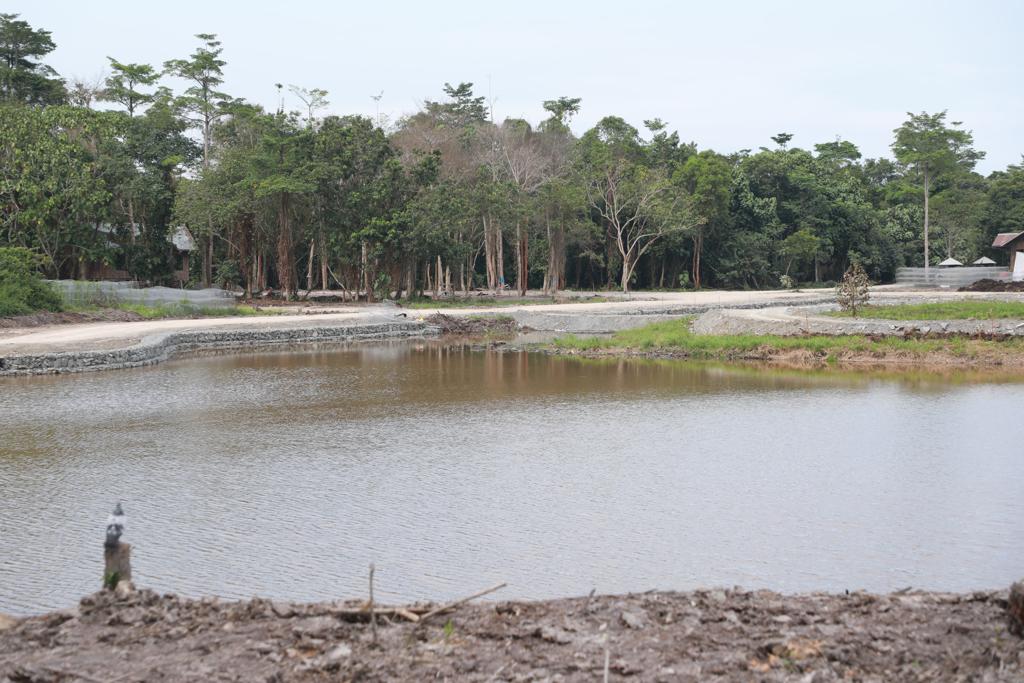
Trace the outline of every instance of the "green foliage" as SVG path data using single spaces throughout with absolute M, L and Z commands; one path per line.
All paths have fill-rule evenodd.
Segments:
M 150 104 L 156 100 L 157 94 L 140 91 L 139 87 L 151 87 L 160 79 L 160 74 L 151 65 L 143 64 L 130 64 L 122 63 L 108 56 L 112 73 L 105 81 L 105 89 L 101 94 L 101 99 L 121 104 L 132 118 L 139 107 Z
M 62 307 L 62 300 L 49 284 L 42 280 L 38 272 L 42 258 L 28 249 L 13 247 L 0 247 L 0 317 L 30 314 L 38 310 L 59 311 Z
M 49 31 L 32 28 L 27 22 L 18 19 L 18 14 L 0 13 L 0 103 L 16 103 L 34 105 L 62 103 L 66 97 L 64 83 L 53 69 L 39 60 L 56 48 Z
M 709 286 L 727 288 L 772 288 L 785 277 L 812 287 L 838 279 L 855 260 L 876 281 L 890 281 L 898 268 L 952 255 L 966 262 L 983 253 L 999 258 L 988 246 L 995 232 L 1024 231 L 1024 169 L 1015 165 L 984 178 L 973 171 L 979 158 L 970 132 L 940 114 L 912 114 L 894 133 L 894 159 L 864 159 L 854 142 L 836 139 L 801 149 L 790 132 L 773 135 L 774 147 L 723 154 L 683 141 L 667 121 L 651 116 L 640 129 L 618 116 L 607 116 L 577 138 L 568 125 L 581 109 L 581 98 L 564 96 L 542 101 L 546 117 L 535 125 L 523 119 L 492 120 L 487 100 L 468 82 L 444 83 L 443 96 L 383 130 L 383 118 L 324 115 L 327 91 L 279 84 L 280 110 L 269 112 L 224 93 L 224 48 L 214 34 L 200 34 L 191 54 L 156 67 L 108 58 L 111 73 L 98 96 L 121 110 L 102 112 L 66 105 L 63 81 L 43 62 L 55 45 L 48 31 L 33 28 L 12 14 L 0 14 L 0 245 L 24 246 L 42 254 L 50 277 L 90 277 L 100 265 L 113 266 L 144 282 L 172 284 L 180 256 L 167 240 L 183 224 L 195 239 L 190 282 L 278 288 L 288 297 L 306 286 L 342 286 L 363 296 L 420 293 L 439 257 L 457 289 L 485 284 L 494 292 L 503 284 L 544 289 L 549 295 L 566 288 Z M 73 101 L 86 106 L 97 93 L 84 86 Z M 940 239 L 926 243 L 929 219 Z M 172 93 L 164 76 L 185 87 Z
M 935 303 L 896 305 L 869 305 L 858 308 L 858 314 L 865 317 L 895 320 L 980 320 L 1011 319 L 1024 319 L 1024 302 L 977 300 L 963 300 Z M 852 315 L 849 311 L 839 311 L 830 315 L 839 316 Z

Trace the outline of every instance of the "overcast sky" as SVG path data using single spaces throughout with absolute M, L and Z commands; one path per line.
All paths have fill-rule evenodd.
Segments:
M 119 0 L 4 0 L 4 11 L 20 13 L 31 25 L 52 31 L 57 48 L 47 61 L 65 77 L 94 77 L 103 71 L 107 54 L 121 61 L 155 63 L 186 56 L 196 47 L 195 32 L 217 33 L 224 44 L 226 92 L 276 109 L 275 82 L 329 90 L 330 112 L 376 114 L 372 96 L 382 92 L 381 112 L 393 118 L 414 111 L 424 99 L 441 99 L 443 82 L 472 81 L 478 93 L 491 96 L 496 119 L 523 117 L 535 122 L 543 118 L 542 101 L 563 95 L 582 98 L 582 110 L 573 127 L 579 133 L 606 115 L 619 115 L 641 129 L 644 118 L 661 117 L 687 141 L 723 152 L 771 145 L 770 136 L 783 131 L 796 134 L 792 144 L 807 147 L 839 137 L 855 142 L 866 156 L 888 155 L 893 131 L 911 111 L 949 110 L 950 120 L 962 120 L 988 158 L 978 166 L 984 173 L 1020 161 L 1024 148 L 1024 2 L 1014 1 L 766 1 L 660 2 L 650 0 L 573 2 L 518 0 L 503 2 L 355 2 L 303 0 L 231 2 L 180 0 L 169 4 Z

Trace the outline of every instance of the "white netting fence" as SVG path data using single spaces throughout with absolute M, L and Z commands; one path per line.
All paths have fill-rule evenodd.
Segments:
M 140 288 L 129 282 L 87 281 L 57 280 L 51 282 L 69 305 L 84 306 L 123 303 L 143 304 L 152 306 L 171 305 L 180 305 L 196 307 L 232 306 L 235 302 L 234 294 L 225 290 L 214 288 L 198 290 L 190 290 L 161 287 Z

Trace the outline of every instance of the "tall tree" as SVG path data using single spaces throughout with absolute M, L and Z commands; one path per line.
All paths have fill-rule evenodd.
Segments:
M 227 94 L 218 90 L 223 82 L 223 68 L 226 62 L 220 58 L 223 49 L 215 34 L 197 34 L 196 37 L 203 42 L 192 54 L 189 59 L 177 59 L 165 61 L 164 67 L 167 72 L 190 83 L 190 85 L 178 99 L 178 103 L 184 110 L 192 113 L 201 129 L 203 140 L 203 165 L 207 166 L 209 162 L 213 123 L 226 113 L 231 99 Z
M 702 284 L 701 261 L 706 236 L 710 232 L 717 232 L 724 228 L 729 216 L 730 189 L 732 182 L 732 169 L 727 159 L 711 151 L 704 151 L 689 158 L 678 174 L 693 198 L 694 206 L 698 219 L 693 228 L 691 234 L 693 244 L 691 270 L 692 283 L 695 288 L 700 289 Z
M 160 78 L 160 74 L 149 64 L 122 63 L 112 57 L 108 57 L 109 62 L 112 73 L 106 80 L 104 90 L 101 95 L 101 99 L 123 105 L 130 118 L 135 116 L 140 107 L 150 104 L 155 100 L 157 95 L 152 92 L 146 92 L 138 89 L 155 85 Z
M 191 113 L 193 123 L 199 126 L 202 132 L 203 148 L 202 164 L 204 169 L 209 167 L 211 150 L 213 125 L 220 118 L 225 115 L 232 100 L 227 94 L 218 90 L 223 82 L 223 68 L 226 62 L 220 58 L 223 49 L 215 34 L 195 34 L 202 43 L 188 59 L 167 60 L 164 65 L 166 72 L 191 84 L 177 100 L 176 104 L 183 110 Z M 211 284 L 214 244 L 213 220 L 210 220 L 200 236 L 202 255 L 202 281 L 205 287 Z
M 56 49 L 50 31 L 32 28 L 27 22 L 18 19 L 18 14 L 0 13 L 0 102 L 17 102 L 35 105 L 56 104 L 65 101 L 67 96 L 63 81 L 52 68 L 39 60 Z
M 894 130 L 895 139 L 891 147 L 898 161 L 914 169 L 920 179 L 924 197 L 923 241 L 924 265 L 926 273 L 930 265 L 929 238 L 929 202 L 936 176 L 955 170 L 970 171 L 985 154 L 974 149 L 972 132 L 960 129 L 961 122 L 946 123 L 946 110 L 935 114 L 907 112 L 909 117 L 902 126 Z

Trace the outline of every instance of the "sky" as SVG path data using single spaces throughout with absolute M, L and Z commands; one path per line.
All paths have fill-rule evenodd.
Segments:
M 121 61 L 160 64 L 167 59 L 187 57 L 198 44 L 195 33 L 216 33 L 224 45 L 226 92 L 275 110 L 279 104 L 275 83 L 328 90 L 329 113 L 378 115 L 373 96 L 380 94 L 380 113 L 392 119 L 414 112 L 425 99 L 443 100 L 443 83 L 472 82 L 477 93 L 488 97 L 496 120 L 519 116 L 535 123 L 545 117 L 541 102 L 564 95 L 582 98 L 582 109 L 571 126 L 579 134 L 609 114 L 620 116 L 643 131 L 643 120 L 660 117 L 685 140 L 724 153 L 773 145 L 769 137 L 783 131 L 795 134 L 791 146 L 809 147 L 838 137 L 856 143 L 866 157 L 891 156 L 892 131 L 906 119 L 908 112 L 949 110 L 949 121 L 962 121 L 988 157 L 977 166 L 983 174 L 1019 162 L 1024 151 L 1024 52 L 1018 48 L 1024 32 L 1024 1 L 962 0 L 756 1 L 518 1 L 348 2 L 341 0 L 143 2 L 119 0 L 4 0 L 4 11 L 18 13 L 34 27 L 50 30 L 58 47 L 46 61 L 64 76 L 94 79 L 105 71 L 108 55 Z M 302 103 L 288 95 L 285 107 L 298 110 Z

